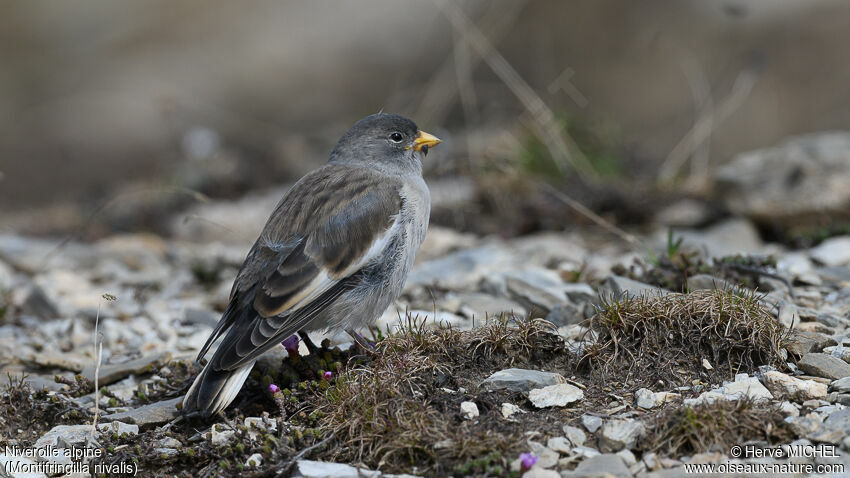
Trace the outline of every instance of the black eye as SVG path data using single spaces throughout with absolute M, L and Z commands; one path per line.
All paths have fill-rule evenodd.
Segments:
M 389 137 L 391 141 L 396 142 L 394 143 L 399 143 L 402 141 L 403 137 L 402 133 L 397 132 L 393 132 Z

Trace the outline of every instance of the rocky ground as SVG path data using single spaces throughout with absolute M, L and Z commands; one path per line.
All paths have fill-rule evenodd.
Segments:
M 172 237 L 118 234 L 91 244 L 0 234 L 0 368 L 9 381 L 0 397 L 0 462 L 12 475 L 25 463 L 42 465 L 32 476 L 78 476 L 60 466 L 85 462 L 96 477 L 135 472 L 147 476 L 417 476 L 680 476 L 693 464 L 719 464 L 749 477 L 739 466 L 778 463 L 792 466 L 790 476 L 846 476 L 850 463 L 850 236 L 839 235 L 798 248 L 763 241 L 764 202 L 739 199 L 736 215 L 700 228 L 658 226 L 642 232 L 630 243 L 593 228 L 534 234 L 508 239 L 432 227 L 401 298 L 383 316 L 372 333 L 378 352 L 372 357 L 350 348 L 345 335 L 314 336 L 321 349 L 310 352 L 303 343 L 272 351 L 257 366 L 233 406 L 216 420 L 179 419 L 179 401 L 198 369 L 193 361 L 225 306 L 233 277 L 279 190 L 240 202 L 207 204 L 174 220 Z M 658 213 L 660 223 L 699 224 L 700 206 L 681 202 Z M 752 194 L 754 189 L 729 176 L 726 187 Z M 788 222 L 802 213 L 798 208 L 788 212 Z M 755 468 L 765 476 L 776 470 Z

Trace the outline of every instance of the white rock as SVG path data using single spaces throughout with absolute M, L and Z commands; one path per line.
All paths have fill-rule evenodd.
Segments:
M 600 452 L 596 449 L 591 447 L 583 446 L 579 446 L 572 449 L 572 455 L 579 456 L 585 458 L 591 458 L 600 455 Z
M 826 397 L 828 386 L 822 383 L 816 382 L 812 380 L 802 380 L 777 371 L 769 371 L 762 374 L 762 379 L 769 390 L 770 390 L 779 398 L 785 397 L 801 401 L 813 399 L 822 399 Z
M 126 434 L 131 436 L 134 435 L 138 435 L 139 431 L 138 425 L 125 423 L 118 421 L 114 421 L 107 423 L 99 423 L 97 427 L 100 432 L 116 433 L 120 436 Z
M 645 428 L 641 421 L 633 419 L 613 419 L 607 421 L 602 428 L 599 443 L 601 452 L 614 452 L 634 446 L 637 439 L 643 432 Z
M 508 403 L 506 402 L 501 404 L 501 412 L 504 418 L 509 418 L 513 415 L 519 413 L 526 413 L 520 407 L 514 404 Z
M 256 453 L 248 457 L 244 465 L 246 467 L 251 468 L 256 467 L 262 464 L 262 454 Z
M 563 437 L 551 437 L 547 442 L 547 448 L 563 454 L 569 454 L 572 449 L 570 442 L 567 438 Z
M 473 419 L 479 416 L 479 411 L 477 405 L 473 402 L 469 401 L 465 401 L 460 404 L 461 416 L 462 414 L 463 418 L 468 420 Z
M 529 399 L 536 408 L 543 408 L 557 406 L 562 407 L 572 403 L 583 399 L 584 395 L 581 389 L 569 384 L 557 384 L 529 391 Z
M 219 425 L 213 425 L 210 430 L 210 438 L 212 445 L 217 446 L 225 445 L 235 438 L 235 430 L 229 429 L 225 429 Z M 222 428 L 220 431 L 219 428 Z
M 635 400 L 638 407 L 645 409 L 650 409 L 655 408 L 667 402 L 680 397 L 679 394 L 668 392 L 653 392 L 645 388 L 642 388 L 635 392 Z
M 593 415 L 583 414 L 581 418 L 582 425 L 591 433 L 595 433 L 602 425 L 602 418 Z
M 248 435 L 253 440 L 257 440 L 260 436 L 261 432 L 277 432 L 277 421 L 265 416 L 263 417 L 246 417 L 243 423 L 247 430 Z
M 789 416 L 793 416 L 795 417 L 799 416 L 799 410 L 796 405 L 788 401 L 785 401 L 781 403 L 779 408 L 781 412 Z
M 566 425 L 562 428 L 565 433 L 567 438 L 573 446 L 580 446 L 584 444 L 587 438 L 585 433 L 581 429 L 568 425 Z
M 298 460 L 291 478 L 380 478 L 381 472 L 368 470 L 361 468 L 356 468 L 350 465 L 339 463 L 326 462 L 306 460 Z
M 522 392 L 551 385 L 566 383 L 566 379 L 561 375 L 557 373 L 524 369 L 512 368 L 498 371 L 492 374 L 481 383 L 480 387 L 489 391 L 504 389 Z
M 734 382 L 727 382 L 720 388 L 702 393 L 699 397 L 692 399 L 685 399 L 683 403 L 687 406 L 693 406 L 706 403 L 712 403 L 717 400 L 736 401 L 745 397 L 755 401 L 772 400 L 773 396 L 768 389 L 763 386 L 756 377 L 750 377 L 745 374 L 737 374 Z

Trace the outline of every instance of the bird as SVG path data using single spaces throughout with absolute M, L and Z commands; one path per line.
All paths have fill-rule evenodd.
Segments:
M 430 193 L 422 175 L 422 161 L 430 149 L 440 143 L 440 139 L 419 129 L 413 121 L 397 114 L 377 113 L 359 120 L 343 135 L 331 152 L 327 163 L 299 179 L 279 201 L 244 261 L 234 281 L 226 308 L 198 355 L 199 362 L 219 337 L 224 337 L 187 392 L 182 403 L 183 414 L 198 414 L 207 418 L 222 411 L 235 399 L 259 356 L 296 333 L 308 339 L 307 332 L 345 330 L 360 346 L 367 346 L 356 330 L 371 325 L 400 294 L 428 228 L 430 209 Z

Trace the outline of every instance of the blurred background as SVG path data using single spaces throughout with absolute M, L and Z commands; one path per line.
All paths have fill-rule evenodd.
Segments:
M 426 174 L 435 200 L 434 223 L 468 231 L 506 235 L 579 226 L 590 221 L 568 204 L 572 198 L 617 225 L 638 226 L 655 223 L 698 227 L 731 215 L 748 215 L 765 237 L 796 245 L 814 242 L 846 224 L 850 143 L 840 130 L 850 129 L 850 70 L 846 45 L 850 44 L 850 4 L 839 0 L 707 1 L 417 1 L 407 0 L 226 2 L 203 0 L 128 2 L 66 0 L 62 2 L 3 2 L 0 9 L 0 229 L 29 234 L 68 234 L 90 240 L 118 231 L 146 231 L 162 234 L 219 234 L 252 237 L 288 184 L 324 162 L 335 141 L 357 119 L 380 110 L 403 114 L 446 141 L 429 155 Z M 239 219 L 251 223 L 240 231 Z

